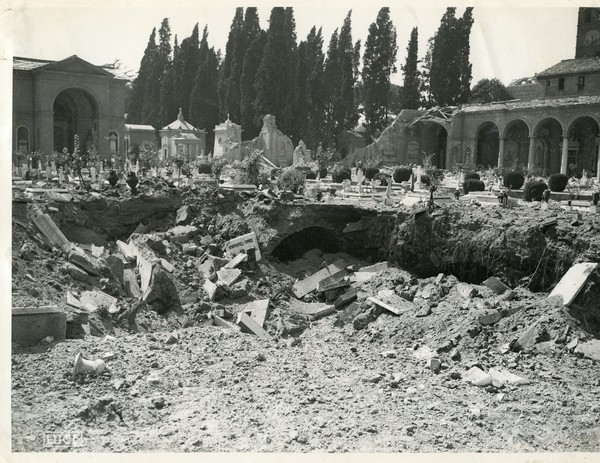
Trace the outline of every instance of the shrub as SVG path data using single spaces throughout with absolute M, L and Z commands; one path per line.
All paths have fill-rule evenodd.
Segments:
M 412 169 L 403 167 L 400 167 L 395 169 L 393 176 L 394 182 L 399 183 L 410 180 L 412 173 Z
M 546 183 L 542 180 L 537 179 L 533 179 L 526 183 L 524 187 L 524 200 L 529 202 L 534 201 L 541 201 L 542 199 L 543 193 L 548 187 Z
M 550 175 L 548 179 L 548 185 L 550 190 L 554 192 L 563 192 L 568 184 L 569 179 L 567 175 L 559 173 Z
M 374 176 L 378 173 L 379 173 L 379 169 L 375 167 L 367 167 L 365 170 L 365 176 L 368 181 L 372 180 Z
M 306 179 L 312 179 L 312 180 L 316 179 L 317 175 L 316 172 L 312 171 L 308 171 L 307 173 L 306 171 Z
M 332 177 L 332 181 L 335 183 L 341 183 L 345 180 L 351 180 L 351 173 L 350 169 L 341 167 L 335 167 L 332 171 L 331 173 Z
M 429 175 L 424 174 L 422 175 L 421 176 L 421 181 L 422 185 L 426 186 L 430 186 L 431 182 Z
M 467 194 L 472 191 L 484 191 L 485 189 L 485 185 L 483 181 L 476 179 L 469 179 L 464 182 L 463 185 L 464 194 Z
M 464 180 L 465 182 L 472 179 L 479 180 L 480 180 L 480 176 L 479 173 L 475 172 L 469 172 L 465 174 Z M 475 190 L 473 191 L 477 191 L 479 190 Z
M 319 172 L 319 176 L 321 179 L 326 177 L 328 172 L 327 167 L 323 166 L 321 166 L 318 171 Z
M 441 183 L 444 178 L 445 174 L 443 169 L 442 169 L 435 168 L 430 170 L 427 175 L 430 179 L 433 179 L 434 183 L 434 184 L 438 185 L 437 184 Z
M 503 185 L 507 188 L 515 189 L 519 189 L 523 186 L 525 178 L 521 173 L 514 171 L 510 171 L 505 174 L 503 178 Z
M 387 186 L 389 181 L 390 181 L 390 176 L 387 174 L 383 172 L 378 172 L 378 173 L 374 175 L 373 179 L 377 181 L 378 179 L 380 182 L 382 187 L 383 186 Z
M 288 190 L 292 191 L 297 194 L 298 188 L 304 185 L 304 173 L 302 170 L 296 169 L 293 167 L 289 167 L 284 169 L 283 169 L 278 179 L 277 184 L 280 190 Z M 315 172 L 309 172 L 313 174 Z
M 210 164 L 206 163 L 201 163 L 203 164 L 199 164 L 198 169 L 198 173 L 201 174 L 212 174 L 212 168 Z

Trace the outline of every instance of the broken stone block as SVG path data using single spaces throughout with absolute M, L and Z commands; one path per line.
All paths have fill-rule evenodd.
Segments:
M 341 295 L 335 300 L 334 305 L 337 310 L 345 305 L 346 305 L 355 300 L 356 300 L 358 293 L 358 289 L 353 289 Z
M 300 301 L 296 300 L 292 300 L 290 303 L 290 309 L 308 316 L 312 321 L 335 312 L 335 307 L 336 306 L 322 303 L 307 303 Z
M 592 262 L 574 264 L 561 279 L 549 295 L 549 298 L 556 296 L 562 296 L 563 304 L 568 307 L 575 299 L 581 290 L 585 285 L 590 275 L 596 270 L 598 263 Z
M 28 243 L 24 243 L 19 252 L 20 257 L 25 260 L 30 262 L 34 260 L 37 254 L 35 248 L 32 244 L 27 242 Z
M 426 346 L 422 346 L 417 349 L 413 351 L 413 356 L 418 360 L 426 360 L 426 361 L 436 356 L 436 352 L 427 346 L 425 345 Z
M 83 304 L 89 304 L 97 308 L 110 308 L 112 305 L 117 303 L 117 299 L 101 291 L 96 290 L 92 291 L 85 291 L 81 294 L 80 301 Z
M 24 346 L 29 345 L 33 345 L 48 337 L 53 337 L 55 341 L 60 341 L 64 340 L 66 336 L 67 318 L 66 314 L 53 306 L 29 308 L 16 308 L 12 309 L 12 321 L 11 338 L 12 342 Z
M 600 361 L 600 340 L 594 339 L 585 342 L 579 343 L 577 338 L 576 338 L 567 345 L 567 349 L 574 349 L 574 352 L 582 355 L 588 358 L 593 360 Z
M 505 292 L 510 290 L 510 288 L 497 278 L 493 276 L 483 282 L 483 285 L 493 290 L 496 294 L 500 295 L 504 293 Z
M 397 315 L 401 315 L 410 311 L 414 310 L 414 304 L 413 304 L 398 296 L 394 295 L 393 297 L 386 298 L 385 302 L 377 298 L 370 297 L 366 300 L 388 311 Z
M 230 329 L 239 330 L 240 330 L 240 327 L 224 319 L 223 318 L 213 314 L 212 319 L 214 325 Z
M 136 258 L 134 252 L 128 244 L 118 239 L 116 243 L 119 249 L 119 250 L 126 260 L 130 262 L 134 262 Z
M 244 307 L 242 311 L 250 314 L 251 318 L 255 320 L 257 324 L 261 327 L 263 327 L 268 314 L 270 303 L 270 299 L 264 299 L 260 300 L 256 300 L 248 304 Z
M 486 373 L 479 368 L 475 366 L 471 368 L 464 374 L 463 379 L 468 382 L 474 385 L 482 387 L 492 384 L 492 376 Z
M 473 297 L 477 295 L 477 289 L 472 286 L 468 284 L 464 283 L 459 283 L 456 287 L 457 290 L 460 295 L 464 298 L 468 299 Z
M 82 303 L 69 291 L 68 290 L 66 295 L 67 299 L 67 304 L 72 307 L 79 309 L 82 308 Z
M 425 317 L 431 315 L 432 311 L 431 306 L 427 304 L 425 305 L 424 305 L 416 312 L 415 316 L 419 318 Z
M 169 240 L 172 243 L 184 243 L 188 241 L 198 234 L 199 230 L 197 227 L 190 225 L 179 225 L 172 228 L 169 232 L 171 236 Z
M 194 244 L 188 243 L 184 243 L 182 246 L 182 250 L 184 254 L 189 255 L 196 256 L 198 247 Z
M 128 297 L 139 298 L 142 296 L 141 290 L 134 272 L 132 269 L 125 269 L 123 277 L 123 286 Z
M 229 290 L 229 296 L 231 299 L 235 299 L 247 296 L 249 293 L 249 283 L 248 279 L 243 279 L 232 286 Z
M 493 381 L 498 383 L 501 385 L 510 384 L 523 385 L 528 384 L 531 382 L 527 379 L 519 376 L 512 373 L 505 369 L 501 368 L 489 368 L 489 374 L 492 378 Z
M 389 262 L 385 261 L 384 262 L 380 262 L 370 266 L 363 267 L 359 269 L 359 272 L 380 272 L 385 270 L 389 268 Z
M 248 250 L 253 250 L 255 254 L 255 261 L 257 262 L 261 260 L 261 255 L 257 239 L 255 234 L 256 233 L 253 232 L 237 237 L 228 241 L 225 245 L 224 249 L 231 255 L 235 255 L 242 252 L 249 254 Z
M 503 317 L 501 312 L 497 310 L 493 310 L 480 315 L 479 314 L 478 320 L 480 324 L 485 326 L 488 325 L 492 325 L 500 321 Z
M 293 291 L 297 298 L 301 298 L 311 292 L 316 290 L 319 282 L 325 278 L 347 267 L 347 264 L 343 260 L 339 260 L 325 268 L 294 284 Z
M 218 280 L 222 283 L 229 289 L 237 280 L 241 275 L 241 270 L 237 269 L 221 269 L 216 272 Z
M 371 383 L 378 383 L 381 379 L 382 378 L 380 374 L 371 374 L 362 378 L 361 377 L 362 382 Z
M 251 317 L 245 312 L 239 312 L 237 319 L 237 323 L 241 328 L 243 332 L 254 334 L 263 339 L 269 339 L 270 335 Z
M 432 372 L 437 373 L 441 370 L 441 362 L 438 358 L 432 357 L 434 358 L 429 358 L 427 362 L 427 366 L 429 367 Z
M 119 282 L 123 282 L 124 272 L 124 263 L 120 258 L 115 255 L 109 255 L 105 260 L 113 275 L 117 278 Z
M 356 272 L 350 277 L 350 281 L 359 283 L 363 282 L 368 281 L 377 276 L 377 272 Z
M 228 269 L 233 269 L 238 267 L 241 263 L 246 261 L 248 257 L 246 253 L 240 253 L 235 256 L 235 257 L 225 264 L 223 268 Z
M 518 339 L 514 340 L 510 344 L 510 349 L 514 351 L 526 350 L 535 344 L 538 333 L 539 321 L 532 324 Z
M 162 266 L 167 272 L 172 273 L 175 269 L 173 265 L 165 259 L 164 258 L 160 258 L 160 262 Z
M 68 261 L 81 268 L 89 274 L 95 276 L 99 276 L 102 270 L 98 260 L 90 256 L 86 255 L 82 249 L 75 246 L 71 246 L 68 256 Z
M 174 333 L 173 333 L 168 336 L 169 337 L 165 340 L 165 344 L 169 345 L 176 344 L 179 340 L 178 336 Z
M 152 307 L 152 309 L 159 313 L 164 313 L 170 310 L 181 312 L 182 310 L 180 299 L 175 284 L 169 275 L 160 265 L 156 265 L 153 269 L 151 279 L 146 292 L 144 291 L 143 300 Z
M 437 285 L 441 285 L 442 282 L 444 278 L 444 273 L 439 273 L 436 277 L 434 283 Z
M 322 292 L 328 291 L 332 289 L 349 285 L 349 283 L 344 281 L 346 277 L 350 272 L 344 268 L 324 278 L 317 283 L 317 291 Z
M 175 220 L 175 225 L 189 225 L 193 219 L 194 215 L 192 209 L 189 205 L 184 205 L 179 208 Z
M 345 309 L 339 313 L 339 317 L 333 325 L 339 327 L 351 322 L 360 314 L 363 309 L 361 305 L 354 302 L 349 306 Z

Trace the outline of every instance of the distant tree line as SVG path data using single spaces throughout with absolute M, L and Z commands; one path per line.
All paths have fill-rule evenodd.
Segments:
M 168 18 L 163 19 L 157 35 L 156 28 L 151 33 L 127 102 L 127 122 L 153 125 L 157 130 L 175 120 L 181 107 L 185 119 L 198 128 L 207 130 L 207 147 L 213 146 L 215 125 L 227 117 L 242 126 L 243 139 L 252 139 L 259 134 L 264 114 L 274 114 L 278 126 L 296 144 L 302 139 L 311 150 L 322 143 L 324 147 L 335 146 L 337 136 L 341 131 L 354 129 L 363 114 L 367 141 L 377 138 L 381 132 L 402 109 L 415 109 L 468 103 L 470 96 L 471 72 L 469 40 L 474 8 L 467 8 L 461 18 L 455 17 L 455 8 L 448 8 L 435 35 L 430 39 L 424 63 L 418 61 L 418 31 L 416 27 L 410 33 L 406 62 L 401 68 L 404 78 L 402 87 L 391 84 L 390 77 L 396 72 L 397 36 L 388 8 L 381 8 L 370 27 L 361 60 L 361 42 L 352 40 L 351 11 L 347 13 L 342 25 L 331 34 L 325 54 L 322 29 L 314 25 L 304 40 L 297 41 L 293 7 L 276 7 L 271 10 L 268 30 L 261 30 L 257 8 L 235 9 L 224 55 L 210 46 L 208 28 L 204 28 L 201 37 L 197 23 L 190 36 L 179 42 L 176 35 L 171 47 L 171 32 Z

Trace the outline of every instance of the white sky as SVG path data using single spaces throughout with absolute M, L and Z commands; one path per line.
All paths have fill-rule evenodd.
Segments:
M 169 17 L 173 35 L 177 34 L 180 41 L 191 34 L 194 24 L 198 22 L 201 30 L 207 23 L 210 45 L 224 52 L 229 30 L 236 6 L 257 5 L 262 28 L 267 29 L 271 5 L 263 1 L 256 3 L 181 0 L 159 2 L 134 0 L 128 1 L 23 0 L 15 2 L 13 55 L 58 60 L 74 54 L 95 64 L 104 64 L 119 59 L 127 68 L 137 71 L 152 28 L 159 27 L 163 17 Z M 565 0 L 539 2 L 510 0 L 506 1 L 472 1 L 468 3 L 474 6 L 474 22 L 471 34 L 471 61 L 473 65 L 473 84 L 482 78 L 496 77 L 507 84 L 514 79 L 533 75 L 562 60 L 574 57 L 578 6 L 585 6 Z M 352 40 L 361 39 L 364 47 L 370 24 L 375 21 L 378 9 L 386 3 L 350 0 L 343 2 L 290 1 L 282 6 L 293 6 L 298 40 L 304 39 L 313 25 L 322 26 L 325 52 L 333 30 L 341 27 L 348 10 L 352 9 Z M 398 53 L 397 58 L 398 74 L 391 80 L 401 84 L 402 78 L 400 67 L 406 58 L 406 48 L 412 27 L 419 26 L 419 56 L 424 56 L 428 40 L 436 31 L 448 2 L 399 0 L 389 3 L 392 20 L 397 29 Z M 466 1 L 451 2 L 457 9 L 457 17 L 463 14 Z

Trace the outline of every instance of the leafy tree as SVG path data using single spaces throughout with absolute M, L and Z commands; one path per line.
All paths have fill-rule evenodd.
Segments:
M 491 79 L 482 79 L 475 84 L 471 91 L 471 95 L 469 99 L 469 103 L 488 103 L 494 101 L 503 101 L 512 99 L 513 97 L 504 85 L 496 77 Z
M 256 90 L 256 98 L 254 102 L 255 116 L 255 121 L 257 125 L 264 115 L 271 114 L 276 117 L 278 126 L 285 133 L 290 133 L 292 128 L 292 106 L 294 99 L 294 78 L 296 46 L 295 22 L 293 16 L 293 8 L 274 7 L 271 12 L 267 34 L 267 40 L 263 53 L 261 63 L 256 74 L 255 86 Z
M 418 109 L 420 101 L 420 92 L 419 85 L 420 85 L 418 65 L 418 27 L 413 27 L 407 49 L 407 58 L 402 70 L 404 74 L 403 88 L 402 107 L 408 109 Z
M 363 84 L 363 96 L 367 139 L 372 139 L 382 131 L 388 124 L 388 101 L 390 85 L 390 75 L 396 71 L 395 63 L 397 50 L 396 39 L 396 31 L 389 17 L 389 7 L 380 8 L 376 21 L 371 24 L 365 47 L 362 76 Z
M 264 31 L 259 31 L 258 36 L 250 43 L 244 59 L 243 69 L 240 82 L 240 89 L 241 97 L 240 106 L 242 133 L 242 139 L 247 140 L 256 137 L 260 131 L 260 124 L 256 115 L 256 111 L 253 104 L 256 98 L 257 93 L 254 85 L 256 79 L 256 75 L 260 64 L 263 51 L 267 41 L 267 33 Z
M 138 153 L 138 157 L 141 167 L 148 170 L 152 168 L 158 167 L 159 161 L 159 156 L 158 151 L 155 145 L 150 143 L 145 142 L 139 146 Z

